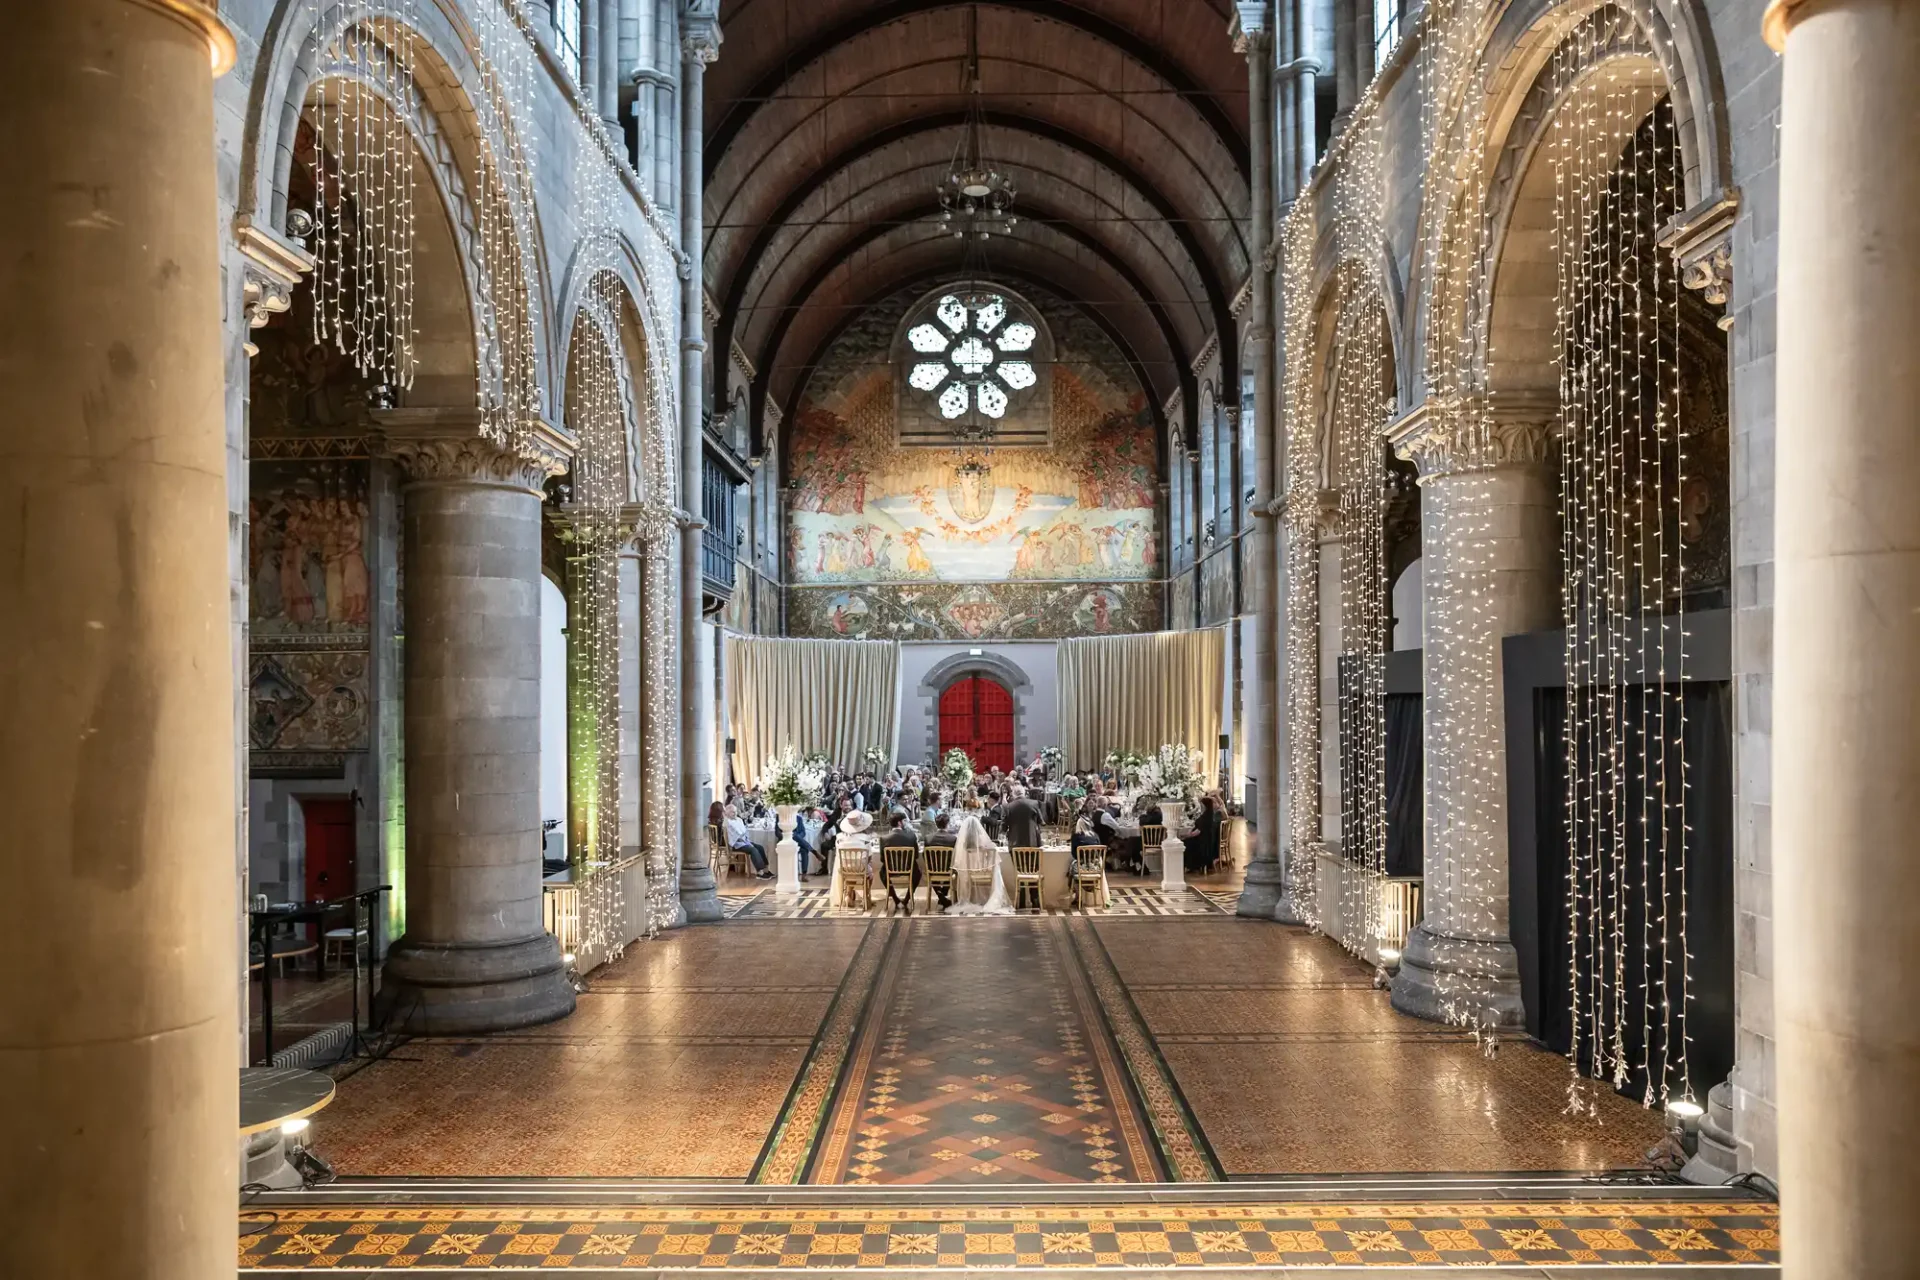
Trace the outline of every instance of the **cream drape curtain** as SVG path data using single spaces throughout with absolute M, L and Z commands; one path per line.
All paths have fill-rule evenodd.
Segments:
M 1066 767 L 1076 769 L 1097 767 L 1112 750 L 1150 753 L 1164 744 L 1184 743 L 1213 762 L 1220 730 L 1225 662 L 1224 634 L 1217 629 L 1061 640 L 1057 649 L 1059 722 Z
M 897 642 L 812 639 L 727 637 L 726 668 L 729 733 L 736 743 L 732 759 L 735 779 L 755 784 L 766 762 L 790 744 L 803 755 L 819 750 L 844 767 L 857 767 L 866 748 L 880 746 L 893 754 L 898 730 L 900 651 Z

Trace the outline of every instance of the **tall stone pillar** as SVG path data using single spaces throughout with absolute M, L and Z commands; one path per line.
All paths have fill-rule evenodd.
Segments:
M 705 67 L 717 58 L 721 35 L 717 20 L 718 0 L 688 0 L 681 13 L 682 122 L 681 213 L 683 265 L 682 352 L 682 602 L 681 615 L 683 740 L 680 851 L 680 891 L 683 910 L 688 921 L 719 920 L 722 915 L 705 847 L 704 818 L 713 791 L 714 689 L 712 653 L 702 605 L 702 487 L 704 464 L 705 375 L 703 117 Z
M 1866 1280 L 1913 1275 L 1909 1153 L 1920 1138 L 1920 1003 L 1915 1001 L 1913 956 L 1920 950 L 1920 861 L 1914 854 L 1913 817 L 1920 773 L 1920 363 L 1920 48 L 1920 9 L 1904 0 L 1776 0 L 1766 13 L 1768 38 L 1784 52 L 1781 114 L 1774 648 L 1773 840 L 1779 928 L 1774 932 L 1784 1276 Z
M 1273 138 L 1270 91 L 1273 47 L 1269 6 L 1263 2 L 1237 4 L 1233 29 L 1234 46 L 1247 58 L 1252 151 L 1249 241 L 1253 268 L 1249 342 L 1253 355 L 1254 404 L 1241 407 L 1255 442 L 1251 578 L 1248 588 L 1255 614 L 1246 696 L 1255 707 L 1254 734 L 1248 746 L 1248 773 L 1257 781 L 1255 823 L 1238 915 L 1267 918 L 1291 918 L 1280 857 L 1282 834 L 1279 797 L 1284 786 L 1280 733 L 1279 686 L 1281 611 L 1273 513 L 1275 463 L 1272 277 L 1265 267 L 1272 230 Z
M 1540 421 L 1489 421 L 1476 411 L 1447 411 L 1429 403 L 1395 424 L 1388 435 L 1400 456 L 1420 469 L 1425 640 L 1423 653 L 1424 801 L 1424 920 L 1409 937 L 1392 990 L 1393 1007 L 1415 1016 L 1488 1028 L 1518 1026 L 1524 1021 L 1516 953 L 1509 937 L 1506 764 L 1501 644 L 1503 637 L 1553 626 L 1559 618 L 1560 544 L 1547 426 Z
M 649 885 L 674 883 L 675 918 L 679 917 L 678 865 L 681 860 L 677 798 L 680 790 L 681 717 L 679 711 L 680 661 L 676 638 L 680 538 L 670 515 L 651 513 L 649 519 L 637 523 L 635 541 L 639 557 L 642 626 L 639 657 L 643 691 L 639 703 L 641 741 L 639 753 L 642 845 L 649 851 Z M 654 920 L 661 927 L 674 921 Z
M 598 64 L 594 72 L 597 82 L 597 100 L 600 118 L 616 139 L 622 138 L 619 114 L 620 31 L 619 0 L 585 0 L 589 4 L 597 4 L 599 11 L 600 42 Z
M 643 752 L 645 683 L 643 673 L 647 642 L 644 609 L 644 579 L 643 546 L 633 532 L 638 520 L 634 508 L 628 506 L 622 514 L 622 539 L 618 559 L 619 601 L 620 779 L 620 844 L 623 857 L 633 856 L 647 846 L 643 826 Z
M 381 995 L 395 1026 L 426 1033 L 464 1033 L 534 1025 L 570 1013 L 575 1001 L 555 941 L 545 930 L 541 900 L 540 721 L 540 554 L 542 485 L 567 466 L 561 440 L 544 436 L 515 452 L 479 437 L 477 416 L 401 409 L 381 414 L 386 449 L 404 468 L 406 891 L 406 930 L 389 952 Z
M 233 41 L 208 5 L 71 0 L 11 9 L 0 64 L 9 91 L 0 124 L 10 194 L 0 207 L 0 619 L 0 793 L 15 829 L 0 851 L 12 910 L 0 935 L 0 1113 L 0 1201 L 9 1224 L 0 1269 L 17 1276 L 123 1276 L 178 1280 L 234 1274 L 238 1017 L 233 678 L 229 616 L 223 372 L 212 73 L 232 63 Z

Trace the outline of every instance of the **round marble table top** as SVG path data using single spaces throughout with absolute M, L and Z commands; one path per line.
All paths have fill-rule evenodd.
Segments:
M 324 1074 L 308 1070 L 287 1068 L 242 1068 L 240 1072 L 240 1133 L 244 1136 L 282 1125 L 292 1120 L 310 1115 L 328 1105 L 334 1099 L 335 1087 L 333 1080 Z

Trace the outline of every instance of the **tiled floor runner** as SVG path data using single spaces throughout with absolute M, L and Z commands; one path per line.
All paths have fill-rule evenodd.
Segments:
M 1142 1267 L 1227 1268 L 1255 1266 L 1444 1267 L 1775 1264 L 1779 1256 L 1777 1207 L 1769 1203 L 1690 1202 L 1664 1202 L 1290 1204 L 1172 1206 L 1148 1202 L 1112 1208 L 700 1208 L 528 1210 L 423 1208 L 281 1210 L 270 1224 L 242 1222 L 238 1261 L 243 1271 L 417 1269 L 718 1268 L 913 1269 Z
M 1169 892 L 1153 886 L 1117 885 L 1111 888 L 1109 904 L 1081 909 L 1068 906 L 1050 906 L 1044 910 L 1028 908 L 1016 913 L 1023 916 L 1059 915 L 1142 916 L 1215 915 L 1231 911 L 1238 898 L 1237 890 L 1214 894 L 1191 888 Z M 870 913 L 838 905 L 829 888 L 808 886 L 793 894 L 779 894 L 769 891 L 754 896 L 738 907 L 727 907 L 727 917 L 797 919 L 859 917 Z M 924 909 L 924 896 L 915 895 L 915 918 L 943 918 L 937 910 L 930 915 Z M 886 914 L 884 894 L 876 894 L 875 913 Z M 944 917 L 971 921 L 979 917 Z

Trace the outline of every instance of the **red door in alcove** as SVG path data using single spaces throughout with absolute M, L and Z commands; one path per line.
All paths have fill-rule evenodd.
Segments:
M 982 676 L 965 677 L 949 687 L 940 698 L 940 754 L 957 747 L 968 752 L 978 769 L 983 771 L 994 766 L 1010 771 L 1014 763 L 1013 701 L 1010 692 L 995 680 Z
M 302 797 L 300 803 L 304 815 L 306 900 L 311 902 L 336 900 L 352 893 L 355 887 L 356 853 L 353 801 L 351 797 Z

